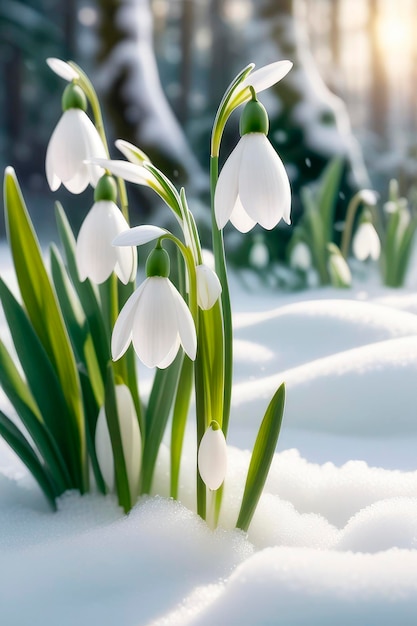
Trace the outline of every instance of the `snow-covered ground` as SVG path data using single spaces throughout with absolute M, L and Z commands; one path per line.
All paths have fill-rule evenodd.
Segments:
M 230 456 L 220 528 L 213 532 L 187 507 L 193 503 L 194 477 L 193 429 L 188 433 L 181 479 L 181 504 L 166 498 L 168 451 L 162 449 L 154 487 L 160 496 L 143 498 L 128 516 L 123 515 L 111 496 L 65 494 L 55 515 L 50 512 L 39 489 L 5 444 L 0 444 L 0 623 L 5 626 L 200 626 L 333 625 L 415 625 L 417 621 L 417 295 L 410 289 L 390 290 L 365 282 L 343 291 L 324 289 L 285 294 L 257 289 L 247 293 L 236 278 L 231 284 L 234 307 L 236 369 L 230 439 Z M 287 402 L 282 432 L 265 491 L 247 535 L 234 529 L 251 448 L 263 413 L 275 389 L 284 379 L 287 384 Z

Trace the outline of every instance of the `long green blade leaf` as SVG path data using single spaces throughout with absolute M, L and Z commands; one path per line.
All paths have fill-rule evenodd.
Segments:
M 88 481 L 84 424 L 80 385 L 75 360 L 57 299 L 44 265 L 40 247 L 13 169 L 6 168 L 4 187 L 6 227 L 19 287 L 29 318 L 55 369 L 68 407 L 69 419 L 67 427 L 71 434 L 71 441 L 75 444 L 72 449 L 72 454 L 79 487 L 83 492 Z
M 32 438 L 38 450 L 55 481 L 58 493 L 62 493 L 71 487 L 71 480 L 64 461 L 54 439 L 45 425 L 40 415 L 39 410 L 27 386 L 16 367 L 4 344 L 0 340 L 0 385 L 14 407 L 20 419 Z
M 19 359 L 26 377 L 30 390 L 46 425 L 57 444 L 72 476 L 72 486 L 78 488 L 79 484 L 78 466 L 79 456 L 78 440 L 74 438 L 75 432 L 71 425 L 71 416 L 59 381 L 53 366 L 45 350 L 24 311 L 2 280 L 0 278 L 0 297 L 5 315 Z
M 237 522 L 236 527 L 241 529 L 247 531 L 259 500 L 268 474 L 278 439 L 283 417 L 285 398 L 285 385 L 283 382 L 272 399 L 267 409 L 259 430 L 253 451 L 249 467 L 241 506 Z
M 10 419 L 0 410 L 0 434 L 9 445 L 15 452 L 26 466 L 37 481 L 40 487 L 45 495 L 53 510 L 56 510 L 55 498 L 58 494 L 54 490 L 53 484 L 46 471 L 41 464 L 33 450 L 23 435 Z
M 320 186 L 317 195 L 317 205 L 319 209 L 322 220 L 326 242 L 332 241 L 335 208 L 343 170 L 344 161 L 340 158 L 333 158 L 326 167 L 320 177 Z
M 151 488 L 154 469 L 157 456 L 173 402 L 174 397 L 178 384 L 183 357 L 181 350 L 171 365 L 165 369 L 157 369 L 153 383 L 152 389 L 145 417 L 146 419 L 146 437 L 143 456 L 140 493 L 149 493 Z
M 113 367 L 110 362 L 107 370 L 108 372 L 105 393 L 105 411 L 112 447 L 115 472 L 115 480 L 119 503 L 123 507 L 125 512 L 129 511 L 132 505 L 128 477 L 121 436 L 116 397 L 116 392 L 113 371 Z

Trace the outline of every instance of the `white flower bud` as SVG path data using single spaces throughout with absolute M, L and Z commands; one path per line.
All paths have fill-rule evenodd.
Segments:
M 311 268 L 312 264 L 312 260 L 311 253 L 309 248 L 305 242 L 299 241 L 293 248 L 291 252 L 290 259 L 290 266 L 294 269 L 300 270 L 306 272 Z
M 210 425 L 204 434 L 201 440 L 198 452 L 198 468 L 201 478 L 209 489 L 216 490 L 221 486 L 225 478 L 227 467 L 227 444 L 222 430 L 216 422 L 212 421 Z
M 197 296 L 198 304 L 202 310 L 207 310 L 212 308 L 220 296 L 222 289 L 218 276 L 211 268 L 204 264 L 196 266 Z

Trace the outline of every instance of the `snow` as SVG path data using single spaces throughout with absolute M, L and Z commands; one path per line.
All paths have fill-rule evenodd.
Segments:
M 123 515 L 113 496 L 66 494 L 60 499 L 58 513 L 51 513 L 38 487 L 6 445 L 0 441 L 0 622 L 8 626 L 88 626 L 184 626 L 333 625 L 414 625 L 417 620 L 417 423 L 415 396 L 417 374 L 417 298 L 410 287 L 399 290 L 385 289 L 373 283 L 361 283 L 348 290 L 319 289 L 290 293 L 255 288 L 248 293 L 234 276 L 231 287 L 234 315 L 236 363 L 228 464 L 220 526 L 214 532 L 187 507 L 193 507 L 195 460 L 192 425 L 187 433 L 180 482 L 180 503 L 167 499 L 168 453 L 164 445 L 159 456 L 154 489 L 160 495 L 142 498 L 128 516 Z M 282 432 L 263 495 L 247 534 L 234 529 L 252 446 L 265 408 L 274 390 L 285 379 L 287 387 L 287 401 Z

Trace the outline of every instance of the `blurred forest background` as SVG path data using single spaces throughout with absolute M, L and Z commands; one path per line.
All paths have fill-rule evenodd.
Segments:
M 91 203 L 91 192 L 72 198 L 62 190 L 53 195 L 48 191 L 44 173 L 44 158 L 48 139 L 60 115 L 60 99 L 65 83 L 51 72 L 44 61 L 49 56 L 73 60 L 86 70 L 102 98 L 109 139 L 120 137 L 138 144 L 178 185 L 185 184 L 202 216 L 207 215 L 209 141 L 212 122 L 221 96 L 234 75 L 251 61 L 260 66 L 283 58 L 294 61 L 294 70 L 274 88 L 260 95 L 272 119 L 270 138 L 287 166 L 294 193 L 294 217 L 300 214 L 299 189 L 315 181 L 331 158 L 341 155 L 345 162 L 344 180 L 339 196 L 338 214 L 343 215 L 347 199 L 360 186 L 371 186 L 386 196 L 389 178 L 398 177 L 404 194 L 417 177 L 417 37 L 417 1 L 407 0 L 0 0 L 0 164 L 14 166 L 30 205 L 51 221 L 53 202 L 59 198 L 70 211 L 76 228 Z M 136 224 L 157 208 L 153 194 L 129 189 L 136 212 Z M 238 139 L 237 119 L 228 123 L 221 159 L 226 158 Z M 112 157 L 119 158 L 114 148 Z

